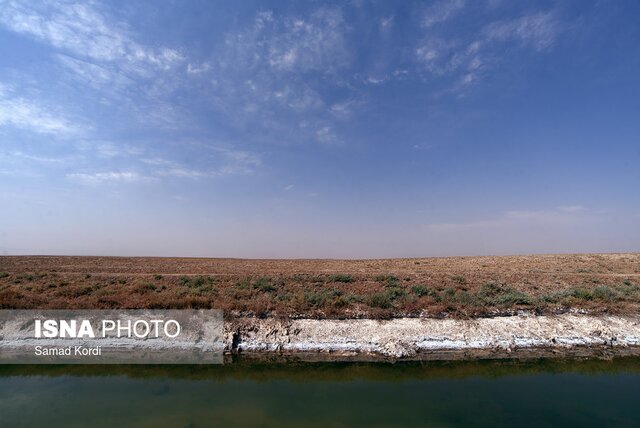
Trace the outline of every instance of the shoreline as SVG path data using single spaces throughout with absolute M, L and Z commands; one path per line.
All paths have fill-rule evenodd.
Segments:
M 615 356 L 640 356 L 640 316 L 629 316 L 560 314 L 562 315 L 528 315 L 462 320 L 458 319 L 398 318 L 388 320 L 354 319 L 339 320 L 331 319 L 308 319 L 286 320 L 270 318 L 240 318 L 225 322 L 225 355 L 240 354 L 249 358 L 295 359 L 312 361 L 461 360 L 504 358 L 579 357 L 609 358 Z

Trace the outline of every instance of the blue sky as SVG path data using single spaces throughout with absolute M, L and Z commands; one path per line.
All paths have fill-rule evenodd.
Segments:
M 316 2 L 160 2 L 41 2 L 1 0 L 0 5 L 0 254 L 76 254 L 252 257 L 408 257 L 450 255 L 620 251 L 640 251 L 640 4 L 635 1 L 551 1 Z

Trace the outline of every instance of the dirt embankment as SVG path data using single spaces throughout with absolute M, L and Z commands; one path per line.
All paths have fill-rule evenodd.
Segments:
M 640 355 L 640 317 L 594 316 L 565 314 L 556 316 L 536 316 L 528 315 L 467 320 L 443 320 L 419 318 L 403 318 L 388 320 L 317 320 L 309 319 L 287 320 L 244 318 L 225 323 L 225 350 L 230 353 L 241 353 L 251 356 L 294 356 L 312 359 L 356 359 L 406 359 L 415 360 L 557 356 L 587 356 Z

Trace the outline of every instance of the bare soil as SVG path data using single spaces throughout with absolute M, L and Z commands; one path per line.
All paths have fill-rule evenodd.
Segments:
M 465 318 L 512 314 L 521 311 L 549 314 L 571 311 L 628 315 L 637 314 L 640 307 L 640 254 L 598 254 L 363 260 L 256 260 L 232 259 L 118 257 L 0 256 L 0 308 L 222 308 L 227 316 L 272 316 L 290 318 L 345 318 L 442 317 Z

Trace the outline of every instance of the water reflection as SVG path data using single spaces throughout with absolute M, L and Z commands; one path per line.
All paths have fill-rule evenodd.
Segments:
M 344 363 L 286 363 L 238 361 L 221 366 L 0 366 L 0 426 L 104 426 L 139 427 L 262 426 L 266 427 L 331 426 L 426 426 L 437 427 L 474 426 L 637 426 L 640 416 L 637 401 L 640 391 L 640 359 L 623 358 L 610 361 L 570 361 L 566 360 L 450 362 L 388 364 Z

